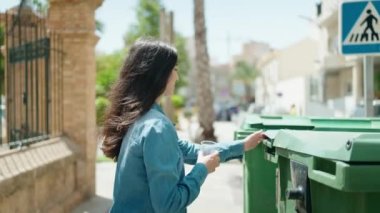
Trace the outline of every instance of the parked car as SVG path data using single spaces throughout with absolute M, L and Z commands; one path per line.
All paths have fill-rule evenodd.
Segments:
M 220 105 L 214 107 L 215 113 L 215 119 L 218 121 L 231 121 L 232 119 L 232 117 L 235 113 L 235 115 L 239 113 L 239 107 L 236 105 Z

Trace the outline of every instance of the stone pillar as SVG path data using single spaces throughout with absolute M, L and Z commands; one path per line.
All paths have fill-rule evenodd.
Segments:
M 63 40 L 63 49 L 64 53 L 63 66 L 63 112 L 64 116 L 63 123 L 63 133 L 78 146 L 79 152 L 76 169 L 76 189 L 86 198 L 95 194 L 95 163 L 97 140 L 96 136 L 95 95 L 96 64 L 95 57 L 95 46 L 99 38 L 95 34 L 95 11 L 101 4 L 103 0 L 49 0 L 48 23 L 48 28 L 60 34 Z

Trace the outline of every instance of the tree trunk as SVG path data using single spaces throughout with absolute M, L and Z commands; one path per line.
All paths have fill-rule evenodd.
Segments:
M 163 7 L 160 11 L 160 40 L 166 43 L 168 43 L 174 46 L 174 35 L 173 24 L 174 16 L 173 12 L 166 12 L 164 8 Z M 168 97 L 163 97 L 162 106 L 163 104 L 163 109 L 165 113 L 170 119 L 170 120 L 178 125 L 178 121 L 175 118 L 175 116 L 174 107 L 170 96 L 166 96 Z
M 196 63 L 197 81 L 197 95 L 198 113 L 198 117 L 200 124 L 201 130 L 201 134 L 198 140 L 217 140 L 214 134 L 213 121 L 214 123 L 213 95 L 211 91 L 210 71 L 209 66 L 209 58 L 207 50 L 206 35 L 206 31 L 204 11 L 204 0 L 194 0 L 194 14 L 195 36 Z

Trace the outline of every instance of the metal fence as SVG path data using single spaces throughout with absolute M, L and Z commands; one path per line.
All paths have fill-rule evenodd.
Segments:
M 56 33 L 47 30 L 45 19 L 37 14 L 30 8 L 22 8 L 15 12 L 9 12 L 5 14 L 5 24 L 6 34 L 5 38 L 6 54 L 5 79 L 6 93 L 6 132 L 5 143 L 11 148 L 18 147 L 45 140 L 51 137 L 59 136 L 62 131 L 62 122 L 63 118 L 62 109 L 62 101 L 63 91 L 62 74 L 63 60 L 62 39 Z

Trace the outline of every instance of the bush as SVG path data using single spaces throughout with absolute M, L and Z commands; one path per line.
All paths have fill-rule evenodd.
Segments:
M 185 103 L 184 97 L 179 95 L 173 95 L 171 99 L 172 99 L 172 103 L 175 109 L 178 109 L 184 107 Z
M 96 97 L 104 97 L 108 94 L 106 94 L 107 92 L 103 85 L 97 84 L 96 85 Z
M 103 97 L 98 97 L 95 102 L 96 106 L 96 121 L 97 125 L 102 125 L 104 121 L 104 117 L 105 111 L 107 107 L 109 104 L 109 100 L 107 98 Z

